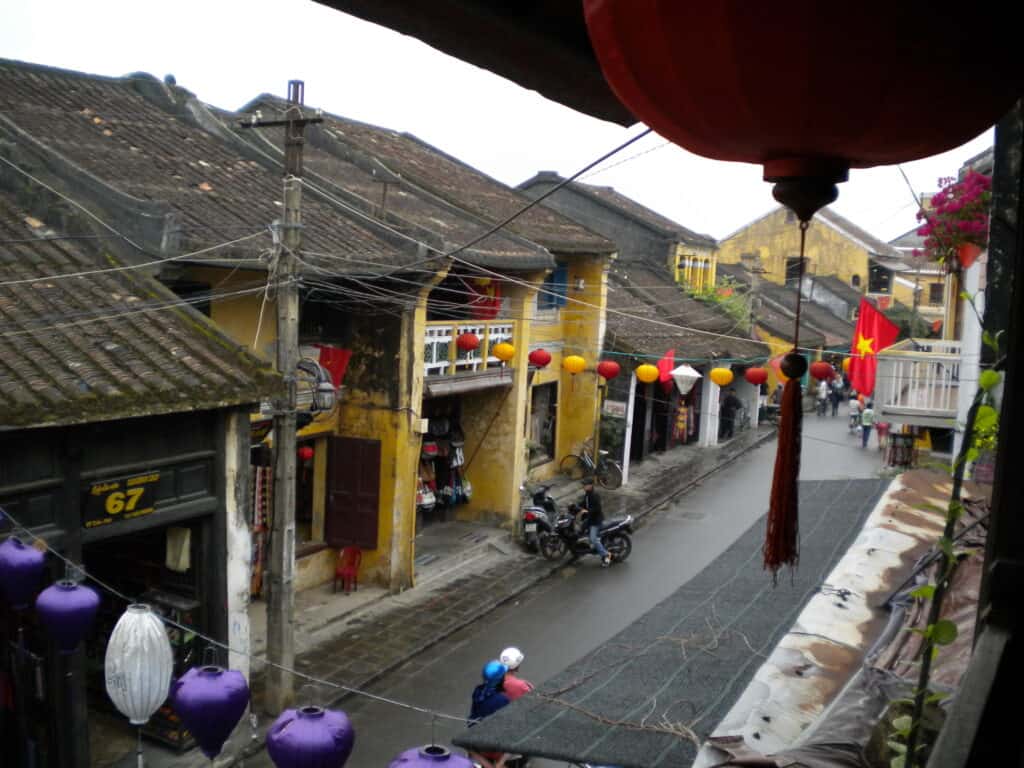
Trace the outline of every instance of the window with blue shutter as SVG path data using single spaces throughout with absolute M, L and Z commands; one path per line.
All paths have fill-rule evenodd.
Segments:
M 559 308 L 565 306 L 568 287 L 568 266 L 564 264 L 558 264 L 555 269 L 545 280 L 538 292 L 537 305 L 539 310 L 547 310 Z

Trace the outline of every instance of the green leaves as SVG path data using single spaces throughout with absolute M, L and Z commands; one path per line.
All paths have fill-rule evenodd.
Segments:
M 995 429 L 998 423 L 998 413 L 991 405 L 983 405 L 978 408 L 975 418 L 974 429 L 975 432 L 981 432 Z
M 996 371 L 989 369 L 981 372 L 979 379 L 979 385 L 984 391 L 989 391 L 999 384 L 1001 380 L 1001 375 Z
M 942 619 L 935 623 L 931 628 L 931 638 L 934 643 L 938 645 L 949 645 L 957 639 L 958 632 L 956 624 L 948 619 Z
M 912 725 L 912 719 L 910 715 L 903 715 L 893 719 L 892 724 L 894 731 L 898 734 L 905 735 L 909 732 Z
M 930 584 L 926 584 L 918 587 L 909 593 L 911 597 L 926 600 L 932 599 L 935 592 L 935 586 Z

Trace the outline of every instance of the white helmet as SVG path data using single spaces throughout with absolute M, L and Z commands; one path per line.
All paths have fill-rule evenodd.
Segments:
M 502 664 L 506 665 L 510 671 L 516 670 L 521 664 L 525 658 L 523 653 L 517 647 L 509 647 L 502 651 L 499 658 Z

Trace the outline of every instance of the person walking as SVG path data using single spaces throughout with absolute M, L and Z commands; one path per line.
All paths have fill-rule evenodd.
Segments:
M 849 413 L 849 430 L 852 434 L 861 427 L 861 405 L 859 400 L 855 391 L 851 390 L 848 403 Z
M 843 398 L 844 389 L 842 379 L 838 374 L 832 380 L 830 384 L 831 415 L 834 419 L 837 416 L 840 404 Z
M 861 420 L 862 442 L 862 448 L 866 448 L 868 444 L 871 433 L 873 429 L 874 419 L 873 402 L 869 399 L 865 404 L 864 408 L 860 415 Z
M 735 389 L 730 387 L 727 391 L 726 396 L 721 405 L 720 412 L 719 440 L 733 438 L 736 414 L 743 405 L 735 394 Z
M 821 380 L 818 384 L 816 396 L 817 404 L 817 415 L 820 417 L 824 417 L 826 413 L 829 395 L 829 388 L 828 384 L 825 380 Z
M 599 534 L 604 520 L 602 507 L 600 498 L 594 488 L 594 479 L 588 476 L 583 479 L 582 483 L 584 494 L 579 503 L 580 509 L 587 511 L 587 525 L 589 533 L 589 539 L 592 550 L 602 558 L 602 567 L 608 567 L 611 562 L 611 556 L 601 542 Z

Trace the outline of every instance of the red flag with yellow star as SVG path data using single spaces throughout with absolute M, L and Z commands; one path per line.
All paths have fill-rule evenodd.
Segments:
M 864 298 L 860 302 L 859 313 L 852 344 L 849 371 L 851 387 L 866 396 L 870 396 L 874 392 L 877 364 L 877 353 L 893 344 L 897 340 L 899 328 Z

